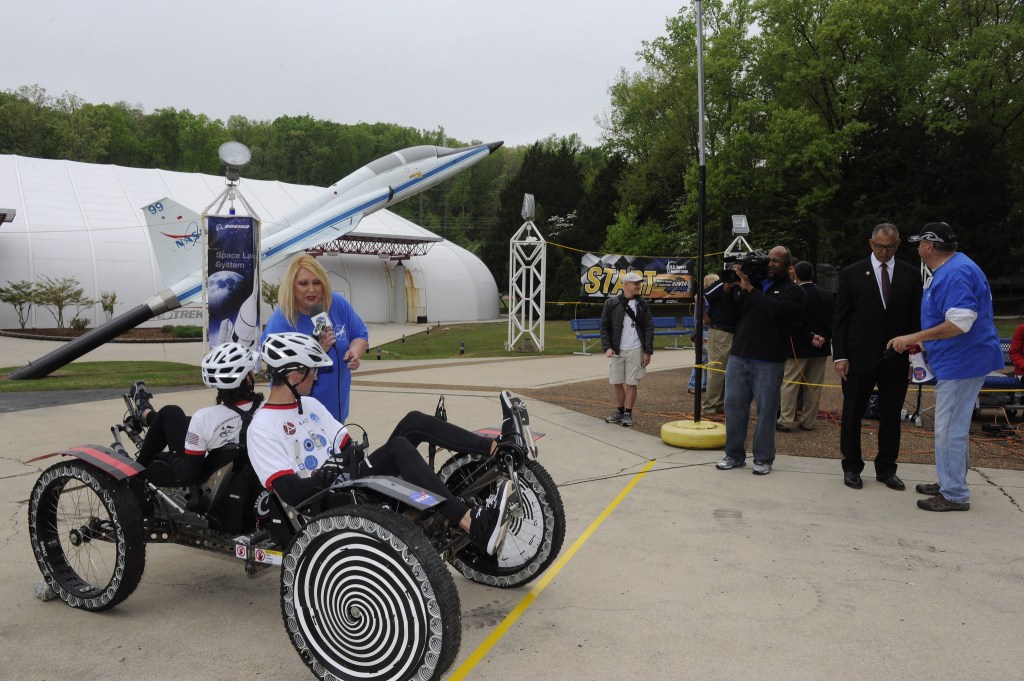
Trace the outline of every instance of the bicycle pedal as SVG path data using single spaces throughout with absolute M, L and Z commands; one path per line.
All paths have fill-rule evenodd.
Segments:
M 510 500 L 507 506 L 506 515 L 508 518 L 521 519 L 525 517 L 525 510 L 522 504 L 518 501 Z

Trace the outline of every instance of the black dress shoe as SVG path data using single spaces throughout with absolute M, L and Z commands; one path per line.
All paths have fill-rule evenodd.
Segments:
M 862 479 L 858 473 L 850 471 L 844 472 L 844 484 L 850 488 L 859 489 L 863 487 Z
M 876 476 L 876 480 L 883 483 L 891 489 L 901 491 L 905 490 L 905 483 L 894 473 L 882 476 Z

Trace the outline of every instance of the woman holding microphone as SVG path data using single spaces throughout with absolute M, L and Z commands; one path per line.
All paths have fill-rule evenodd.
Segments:
M 278 298 L 278 308 L 271 316 L 262 334 L 261 345 L 270 333 L 297 332 L 314 336 L 333 361 L 333 366 L 322 368 L 311 394 L 326 407 L 338 421 L 345 422 L 349 415 L 351 375 L 360 365 L 360 359 L 368 348 L 368 332 L 364 323 L 351 305 L 341 294 L 332 291 L 326 271 L 314 257 L 302 253 L 292 259 L 282 277 Z

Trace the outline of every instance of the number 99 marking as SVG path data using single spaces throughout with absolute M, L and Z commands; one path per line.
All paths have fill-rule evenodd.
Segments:
M 146 207 L 150 214 L 155 214 L 164 210 L 164 206 L 160 201 L 155 203 L 151 204 Z

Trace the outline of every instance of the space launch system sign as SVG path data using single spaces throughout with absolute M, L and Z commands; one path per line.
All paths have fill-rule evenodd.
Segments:
M 229 216 L 207 216 L 207 274 L 205 285 L 208 315 L 209 343 L 211 347 L 228 342 L 237 342 L 247 346 L 255 344 L 259 327 L 259 311 L 258 244 L 259 222 L 251 217 Z
M 691 300 L 694 296 L 693 285 L 695 260 L 691 258 L 659 258 L 655 257 L 586 253 L 581 257 L 581 300 L 585 302 L 598 302 L 615 295 L 622 289 L 622 279 L 627 272 L 635 271 L 642 275 L 641 295 L 651 303 L 664 303 Z

